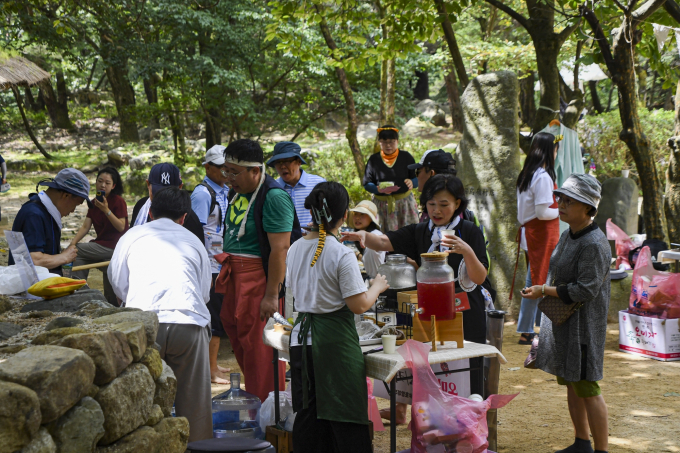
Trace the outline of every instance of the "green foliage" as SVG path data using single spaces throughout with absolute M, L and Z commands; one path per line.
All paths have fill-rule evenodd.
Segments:
M 596 173 L 599 180 L 621 176 L 621 169 L 630 169 L 632 177 L 639 183 L 634 161 L 625 143 L 618 138 L 621 130 L 621 123 L 618 110 L 595 116 L 586 116 L 584 120 L 579 123 L 579 137 L 582 145 L 587 153 L 593 158 L 597 168 Z M 650 141 L 650 148 L 654 157 L 661 182 L 663 187 L 665 183 L 665 171 L 667 167 L 669 151 L 666 140 L 673 135 L 674 127 L 674 112 L 661 110 L 648 111 L 647 109 L 640 109 L 639 113 L 643 130 Z

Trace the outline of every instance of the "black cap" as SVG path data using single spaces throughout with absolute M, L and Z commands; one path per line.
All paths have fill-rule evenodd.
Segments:
M 456 162 L 451 153 L 446 152 L 441 149 L 427 151 L 419 163 L 408 165 L 408 170 L 415 170 L 425 167 L 436 170 L 448 170 L 451 166 L 455 167 Z

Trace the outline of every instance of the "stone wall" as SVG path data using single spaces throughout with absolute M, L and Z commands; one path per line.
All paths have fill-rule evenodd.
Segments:
M 470 206 L 487 230 L 488 248 L 491 261 L 490 280 L 498 292 L 496 307 L 507 310 L 512 318 L 516 317 L 521 297 L 519 292 L 523 287 L 526 275 L 526 264 L 522 255 L 518 268 L 512 304 L 508 301 L 515 266 L 517 247 L 515 240 L 518 228 L 517 217 L 516 180 L 521 170 L 520 161 L 518 108 L 519 85 L 516 75 L 508 70 L 478 76 L 472 80 L 461 97 L 465 128 L 456 157 L 458 173 L 466 188 L 466 194 L 470 201 Z
M 13 336 L 0 337 L 0 453 L 83 453 L 87 452 L 108 453 L 185 453 L 190 428 L 186 418 L 170 416 L 176 390 L 176 379 L 170 368 L 161 359 L 155 341 L 158 325 L 157 314 L 131 309 L 115 308 L 99 300 L 69 303 L 69 299 L 32 303 L 4 299 L 0 301 L 0 323 L 6 332 L 16 332 Z M 76 304 L 77 308 L 66 312 L 60 311 Z M 55 314 L 50 308 L 61 310 Z

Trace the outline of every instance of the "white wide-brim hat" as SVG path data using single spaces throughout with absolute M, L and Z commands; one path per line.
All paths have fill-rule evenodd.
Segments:
M 376 205 L 372 202 L 368 200 L 363 200 L 354 208 L 350 210 L 350 214 L 348 220 L 348 224 L 351 228 L 355 228 L 352 213 L 356 212 L 368 215 L 371 220 L 376 226 L 380 227 L 377 215 L 378 211 Z

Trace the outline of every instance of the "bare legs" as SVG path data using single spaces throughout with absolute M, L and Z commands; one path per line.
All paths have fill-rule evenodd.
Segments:
M 220 343 L 220 337 L 213 336 L 209 343 L 209 356 L 211 376 L 211 382 L 217 384 L 226 384 L 229 382 L 220 374 L 231 371 L 227 368 L 218 367 L 217 363 L 217 357 L 219 349 Z
M 589 441 L 591 431 L 592 432 L 595 450 L 608 451 L 608 410 L 604 399 L 602 395 L 584 398 L 578 397 L 572 387 L 568 384 L 568 405 L 570 414 L 575 431 L 575 437 Z

